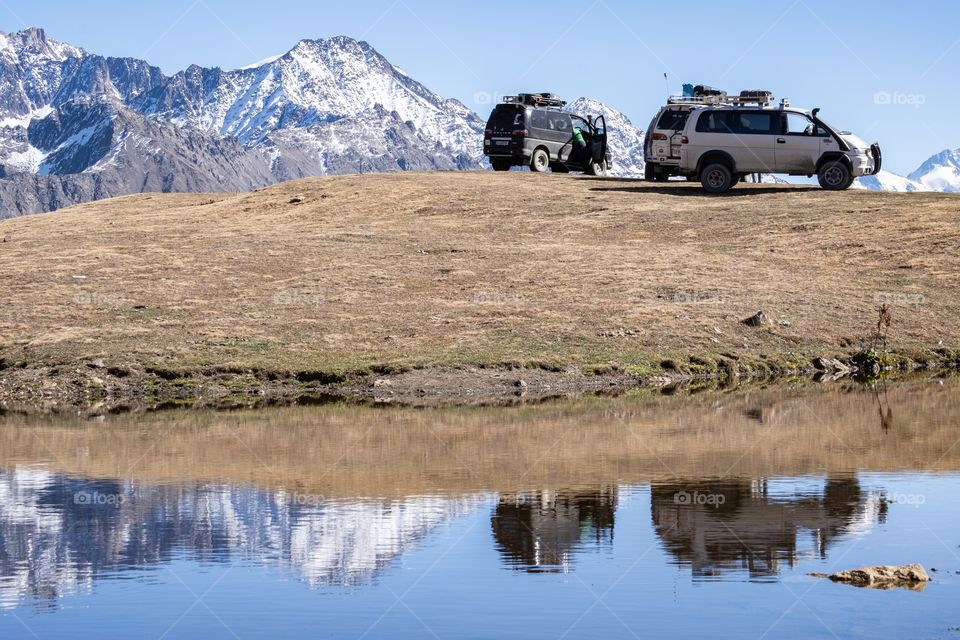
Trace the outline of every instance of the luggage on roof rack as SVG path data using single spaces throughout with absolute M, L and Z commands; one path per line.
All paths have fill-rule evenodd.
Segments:
M 684 96 L 671 96 L 668 100 L 668 104 L 679 105 L 717 105 L 736 106 L 754 104 L 761 106 L 767 106 L 774 100 L 773 93 L 767 90 L 742 90 L 739 95 L 729 96 L 725 91 L 704 85 L 698 85 L 692 88 L 692 96 L 688 85 L 684 85 Z M 785 101 L 784 106 L 789 103 Z
M 704 85 L 695 85 L 693 92 L 693 97 L 712 97 L 727 98 L 727 92 L 716 88 Z
M 566 101 L 552 93 L 542 92 L 544 93 L 522 93 L 515 96 L 504 96 L 504 102 L 510 104 L 521 104 L 535 106 L 561 108 L 566 105 Z
M 768 90 L 742 90 L 739 95 L 739 102 L 746 103 L 769 104 L 773 99 L 773 93 Z

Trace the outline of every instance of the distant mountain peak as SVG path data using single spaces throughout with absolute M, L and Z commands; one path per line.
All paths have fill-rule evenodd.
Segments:
M 101 57 L 48 38 L 41 29 L 0 36 L 0 84 L 0 217 L 47 210 L 86 200 L 142 190 L 241 190 L 291 178 L 351 172 L 482 168 L 482 120 L 458 101 L 441 98 L 391 63 L 366 42 L 345 36 L 301 41 L 284 54 L 263 60 L 245 69 L 225 70 L 194 65 L 169 77 L 143 60 Z
M 918 183 L 930 190 L 948 192 L 960 192 L 960 149 L 945 149 L 927 160 L 915 171 L 908 176 L 909 179 Z
M 29 27 L 23 30 L 12 33 L 6 33 L 0 32 L 0 51 L 8 55 L 13 55 L 18 62 L 28 63 L 38 58 L 47 58 L 58 62 L 73 58 L 85 57 L 86 53 L 83 49 L 53 39 L 49 39 L 44 29 L 37 27 Z

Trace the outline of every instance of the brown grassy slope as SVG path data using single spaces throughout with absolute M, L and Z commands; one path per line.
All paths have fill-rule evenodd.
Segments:
M 893 343 L 905 347 L 957 346 L 960 327 L 960 197 L 939 194 L 829 193 L 806 187 L 741 186 L 725 197 L 705 197 L 695 185 L 654 186 L 649 183 L 521 173 L 415 173 L 308 179 L 242 195 L 140 195 L 98 202 L 50 214 L 0 222 L 0 353 L 7 361 L 54 362 L 102 356 L 108 362 L 152 364 L 186 368 L 212 364 L 289 369 L 351 369 L 377 363 L 440 364 L 545 361 L 554 363 L 657 362 L 661 355 L 722 352 L 771 353 L 831 351 L 862 339 L 875 321 L 877 301 L 889 301 L 894 312 Z M 761 308 L 775 321 L 755 330 L 739 322 Z

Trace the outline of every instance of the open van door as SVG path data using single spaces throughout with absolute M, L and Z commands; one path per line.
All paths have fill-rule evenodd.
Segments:
M 591 123 L 591 150 L 590 148 L 591 161 L 587 169 L 588 174 L 601 176 L 605 174 L 607 169 L 607 154 L 608 148 L 606 124 L 604 115 L 601 115 L 594 118 Z

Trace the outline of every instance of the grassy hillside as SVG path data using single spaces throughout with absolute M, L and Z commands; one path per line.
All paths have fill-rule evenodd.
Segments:
M 0 368 L 75 365 L 103 359 L 106 366 L 188 372 L 201 369 L 328 373 L 505 363 L 656 374 L 666 365 L 686 370 L 769 360 L 808 364 L 811 356 L 850 353 L 864 347 L 877 322 L 877 307 L 885 302 L 892 311 L 891 346 L 932 359 L 960 345 L 960 197 L 940 194 L 828 193 L 814 188 L 742 185 L 725 197 L 705 197 L 695 185 L 518 173 L 410 173 L 309 179 L 241 195 L 141 195 L 108 200 L 48 214 L 0 222 Z M 740 321 L 761 309 L 770 322 L 753 328 Z

